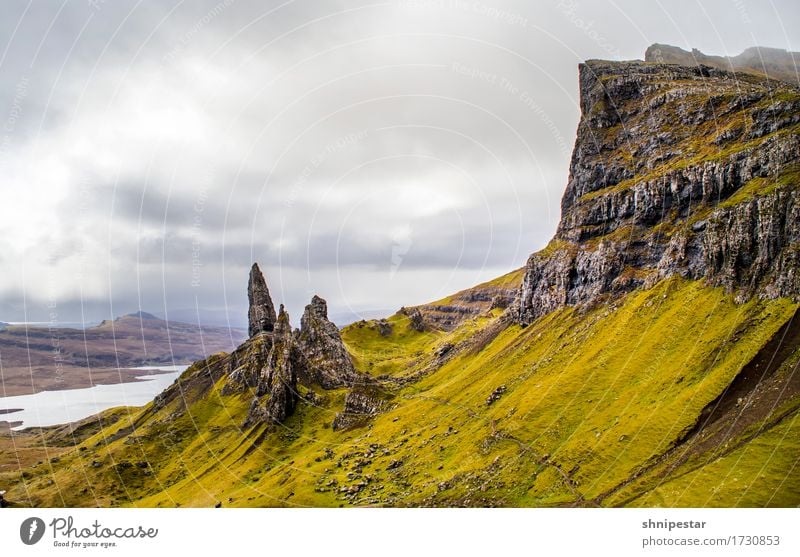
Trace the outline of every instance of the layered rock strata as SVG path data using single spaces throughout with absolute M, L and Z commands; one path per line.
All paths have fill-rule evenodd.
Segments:
M 555 236 L 547 248 L 529 257 L 519 295 L 512 310 L 518 322 L 523 325 L 561 306 L 588 304 L 677 274 L 727 288 L 742 300 L 752 297 L 800 297 L 800 192 L 800 163 L 800 90 L 783 83 L 703 66 L 688 67 L 654 63 L 589 61 L 579 67 L 581 118 L 570 167 L 570 177 L 562 202 L 562 217 Z

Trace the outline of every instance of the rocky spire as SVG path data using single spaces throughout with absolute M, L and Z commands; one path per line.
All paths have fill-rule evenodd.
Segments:
M 274 306 L 264 277 L 257 263 L 254 263 L 250 273 L 248 288 L 249 308 L 249 335 L 252 337 L 262 332 L 271 332 L 275 325 L 277 319 Z
M 275 424 L 283 423 L 285 419 L 293 413 L 298 400 L 297 387 L 298 355 L 292 339 L 292 331 L 288 315 L 281 304 L 275 328 L 276 337 L 274 341 L 273 352 L 273 369 L 271 374 L 271 383 L 270 394 L 266 407 L 266 416 L 268 421 Z
M 294 342 L 289 317 L 281 304 L 279 314 L 275 322 L 270 352 L 256 388 L 256 397 L 252 404 L 245 422 L 245 428 L 260 423 L 281 424 L 293 413 L 298 401 L 297 381 L 298 373 L 303 373 L 305 361 Z
M 358 377 L 349 354 L 344 346 L 337 326 L 328 319 L 327 306 L 326 301 L 318 296 L 314 296 L 307 306 L 301 319 L 301 326 L 298 338 L 298 343 L 307 360 L 307 369 L 309 380 L 327 389 L 337 388 L 352 385 Z
M 366 378 L 355 370 L 352 360 L 344 345 L 338 329 L 328 318 L 326 301 L 316 295 L 306 307 L 301 320 L 301 330 L 293 331 L 288 314 L 281 303 L 277 316 L 261 271 L 256 263 L 251 272 L 248 292 L 250 300 L 250 334 L 252 338 L 243 345 L 250 356 L 243 363 L 237 359 L 229 382 L 226 386 L 227 392 L 243 392 L 248 389 L 254 389 L 254 398 L 243 427 L 249 427 L 261 424 L 282 424 L 294 412 L 299 400 L 298 383 L 307 388 L 320 387 L 327 389 L 350 387 Z M 357 410 L 347 410 L 347 420 L 356 414 L 361 415 L 364 405 L 363 400 Z M 269 335 L 258 335 L 268 331 Z
M 276 335 L 286 337 L 290 336 L 292 332 L 289 315 L 285 310 L 284 304 L 280 304 L 278 316 L 274 326 L 274 331 Z

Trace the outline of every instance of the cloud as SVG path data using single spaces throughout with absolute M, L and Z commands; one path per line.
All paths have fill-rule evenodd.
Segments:
M 371 308 L 392 308 L 430 300 L 522 265 L 530 252 L 546 243 L 556 226 L 578 115 L 576 63 L 591 57 L 641 57 L 649 42 L 671 42 L 712 52 L 738 52 L 756 37 L 764 44 L 797 49 L 796 6 L 780 1 L 772 13 L 749 6 L 746 20 L 726 2 L 705 2 L 703 9 L 643 8 L 636 2 L 580 3 L 570 0 L 547 3 L 401 0 L 378 5 L 365 2 L 262 2 L 235 0 L 175 3 L 96 0 L 55 6 L 9 1 L 0 28 L 7 49 L 0 56 L 0 170 L 3 180 L 0 208 L 0 321 L 42 316 L 55 301 L 71 322 L 79 312 L 95 320 L 135 308 L 190 316 L 195 309 L 243 322 L 246 274 L 252 260 L 262 261 L 280 298 L 296 314 L 314 292 L 329 298 L 333 313 L 351 316 Z

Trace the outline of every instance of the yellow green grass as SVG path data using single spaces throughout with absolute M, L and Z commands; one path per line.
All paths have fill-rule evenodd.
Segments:
M 225 378 L 182 413 L 180 400 L 155 413 L 148 407 L 107 428 L 61 456 L 58 466 L 26 470 L 27 478 L 11 489 L 9 498 L 35 505 L 213 506 L 494 505 L 519 506 L 592 505 L 676 443 L 696 421 L 701 410 L 718 395 L 796 309 L 788 300 L 735 303 L 724 291 L 676 278 L 630 294 L 615 305 L 586 310 L 565 307 L 523 328 L 513 325 L 499 326 L 500 311 L 469 320 L 453 333 L 420 333 L 407 329 L 396 315 L 393 333 L 385 338 L 365 327 L 346 329 L 343 336 L 363 370 L 408 374 L 432 364 L 435 350 L 446 340 L 460 347 L 457 354 L 419 380 L 395 391 L 388 410 L 366 427 L 343 432 L 330 429 L 334 414 L 342 409 L 345 391 L 321 392 L 322 402 L 300 405 L 296 414 L 275 431 L 241 429 L 251 396 L 220 394 Z M 798 502 L 799 475 L 781 475 L 779 470 L 800 458 L 795 421 L 788 421 L 742 446 L 742 459 L 734 453 L 660 485 L 651 492 L 625 494 L 635 505 L 726 504 L 759 505 Z M 469 345 L 470 338 L 491 326 L 500 332 L 486 344 Z M 485 401 L 501 385 L 506 391 L 491 405 Z M 766 480 L 759 480 L 758 463 L 767 463 Z M 747 482 L 753 488 L 742 498 L 739 482 Z M 778 480 L 783 497 L 769 499 Z M 132 434 L 120 429 L 135 424 Z M 614 505 L 614 497 L 599 502 Z
M 634 506 L 656 507 L 760 507 L 764 506 L 787 507 L 796 507 L 800 498 L 800 483 L 796 479 L 800 466 L 800 417 L 795 413 L 747 444 L 720 458 L 711 461 L 701 467 L 683 474 L 658 486 L 632 502 Z
M 411 368 L 429 352 L 428 348 L 443 334 L 435 331 L 419 332 L 410 327 L 409 318 L 398 313 L 386 320 L 391 332 L 383 335 L 375 322 L 359 322 L 343 328 L 342 337 L 353 358 L 354 364 L 358 370 L 374 376 L 387 375 L 395 375 Z

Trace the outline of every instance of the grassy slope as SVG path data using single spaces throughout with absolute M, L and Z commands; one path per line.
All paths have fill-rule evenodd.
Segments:
M 357 370 L 376 376 L 385 375 L 394 376 L 406 372 L 430 354 L 428 349 L 442 334 L 435 331 L 417 332 L 409 327 L 409 318 L 400 314 L 395 314 L 386 320 L 392 328 L 391 334 L 384 336 L 374 322 L 355 323 L 342 330 L 342 336 L 353 358 Z
M 208 506 L 220 502 L 225 506 L 456 505 L 543 505 L 596 504 L 599 496 L 618 486 L 625 486 L 601 504 L 700 505 L 711 503 L 762 505 L 800 502 L 800 477 L 787 473 L 800 456 L 794 413 L 778 425 L 742 446 L 741 453 L 725 453 L 691 470 L 680 470 L 658 485 L 625 481 L 673 445 L 794 311 L 796 306 L 785 300 L 736 304 L 720 290 L 675 279 L 586 313 L 566 307 L 522 329 L 515 325 L 495 328 L 499 333 L 487 343 L 469 344 L 471 334 L 497 324 L 499 310 L 471 319 L 454 332 L 418 333 L 397 317 L 392 335 L 384 337 L 369 327 L 349 327 L 342 335 L 357 357 L 359 367 L 376 375 L 409 374 L 424 368 L 430 372 L 419 381 L 396 390 L 392 409 L 376 418 L 370 427 L 335 433 L 329 426 L 343 402 L 344 392 L 325 392 L 321 404 L 304 404 L 280 431 L 240 431 L 250 397 L 220 395 L 220 384 L 181 414 L 180 401 L 154 414 L 148 407 L 129 416 L 138 429 L 131 435 L 116 434 L 126 423 L 107 428 L 62 456 L 58 466 L 26 470 L 27 478 L 11 490 L 9 499 L 40 505 Z M 445 343 L 457 345 L 457 352 L 440 369 L 431 369 L 435 351 Z M 507 391 L 490 406 L 485 400 L 501 384 Z M 747 482 L 755 487 L 740 499 L 740 482 Z M 771 480 L 759 483 L 756 470 L 765 468 Z
M 751 507 L 771 506 L 796 507 L 800 498 L 800 482 L 796 480 L 800 461 L 800 421 L 796 412 L 789 418 L 784 420 L 776 427 L 767 431 L 751 442 L 694 470 L 681 474 L 676 474 L 676 478 L 656 487 L 631 503 L 636 506 Z

